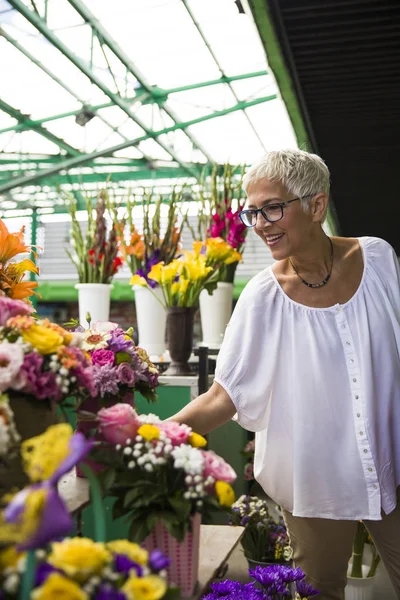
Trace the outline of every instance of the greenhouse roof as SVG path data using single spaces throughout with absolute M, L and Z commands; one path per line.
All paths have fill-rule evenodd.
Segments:
M 1 208 L 8 210 L 35 206 L 50 212 L 59 201 L 59 189 L 95 188 L 110 177 L 113 185 L 123 189 L 138 181 L 143 185 L 162 184 L 178 178 L 196 179 L 208 163 L 251 164 L 269 149 L 297 145 L 291 121 L 266 58 L 265 51 L 246 0 L 113 0 L 0 0 L 0 125 L 0 188 Z

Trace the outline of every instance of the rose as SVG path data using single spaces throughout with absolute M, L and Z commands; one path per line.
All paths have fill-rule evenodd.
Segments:
M 53 542 L 50 554 L 48 558 L 48 562 L 55 567 L 60 569 L 70 577 L 80 583 L 84 583 L 91 577 L 101 574 L 105 566 L 109 564 L 112 559 L 112 555 L 101 543 L 97 543 L 88 538 L 74 537 L 76 538 L 68 538 L 61 542 Z
M 159 424 L 159 428 L 167 435 L 171 442 L 173 446 L 178 446 L 187 442 L 189 437 L 192 433 L 191 428 L 184 424 L 180 424 L 176 422 L 172 421 L 167 421 Z
M 115 356 L 113 352 L 109 350 L 103 349 L 96 349 L 91 355 L 92 364 L 96 364 L 102 366 L 109 364 L 114 365 Z
M 142 423 L 139 420 L 136 411 L 128 404 L 122 403 L 118 403 L 108 408 L 104 408 L 99 411 L 97 416 L 99 423 L 99 428 L 106 441 L 113 444 L 125 444 L 127 439 L 135 439 L 137 432 Z
M 216 480 L 220 480 L 229 483 L 233 482 L 236 478 L 236 474 L 232 467 L 227 463 L 219 456 L 210 450 L 207 451 L 201 450 L 204 460 L 204 469 L 203 474 L 206 479 L 209 476 L 213 477 Z
M 117 371 L 117 375 L 120 383 L 125 384 L 131 386 L 135 383 L 135 372 L 129 364 L 124 362 L 118 366 Z

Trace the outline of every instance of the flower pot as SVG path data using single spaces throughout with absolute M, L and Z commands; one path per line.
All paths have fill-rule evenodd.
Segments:
M 191 519 L 192 531 L 187 533 L 182 543 L 177 541 L 168 531 L 163 524 L 159 521 L 154 528 L 151 534 L 143 541 L 141 545 L 150 552 L 156 549 L 160 550 L 172 560 L 167 570 L 168 583 L 177 585 L 181 590 L 182 598 L 187 598 L 192 596 L 194 592 L 198 578 L 199 560 L 200 532 L 201 517 L 200 513 L 196 513 Z
M 166 324 L 168 348 L 171 359 L 170 367 L 165 371 L 165 375 L 173 375 L 177 376 L 190 375 L 191 371 L 188 361 L 192 352 L 193 342 L 193 323 L 194 315 L 197 309 L 194 307 L 167 307 L 167 324 Z
M 117 396 L 115 398 L 115 402 L 102 403 L 101 398 L 88 398 L 80 405 L 79 410 L 97 414 L 99 410 L 105 406 L 109 407 L 116 403 L 124 402 L 134 406 L 134 394 L 130 393 L 121 398 Z M 87 437 L 91 437 L 89 432 L 97 427 L 97 422 L 94 420 L 81 420 L 78 410 L 76 417 L 76 430 L 82 433 Z M 97 473 L 106 469 L 107 467 L 98 463 L 97 463 L 89 458 L 85 458 L 82 463 L 90 467 L 93 472 Z M 86 478 L 78 464 L 75 469 L 77 477 L 82 478 Z M 104 441 L 103 435 L 98 430 L 93 437 L 97 441 Z
M 233 290 L 233 283 L 218 282 L 217 288 L 212 295 L 208 294 L 207 290 L 203 290 L 200 295 L 200 310 L 202 333 L 202 340 L 201 345 L 215 349 L 219 349 L 223 340 L 224 334 L 232 312 Z
M 363 577 L 361 578 L 352 577 L 348 574 L 347 579 L 347 584 L 345 590 L 345 600 L 373 600 L 374 594 L 373 595 L 374 587 L 375 577 L 366 577 L 369 570 L 369 565 L 362 565 L 362 569 Z M 351 572 L 351 566 L 349 566 L 348 573 Z
M 78 291 L 79 315 L 79 320 L 81 327 L 88 328 L 87 318 L 86 320 L 87 313 L 90 313 L 92 325 L 98 321 L 109 321 L 110 309 L 110 297 L 112 288 L 112 284 L 80 283 L 75 285 L 75 287 Z
M 28 395 L 17 392 L 7 392 L 10 400 L 10 406 L 14 413 L 15 423 L 18 432 L 21 438 L 21 442 L 44 433 L 49 426 L 55 424 L 57 421 L 55 404 L 48 400 L 40 400 Z M 0 464 L 0 488 L 3 490 L 8 490 L 15 486 L 21 488 L 28 484 L 29 480 L 23 470 L 19 453 L 7 460 L 7 465 Z
M 146 350 L 152 360 L 158 360 L 164 353 L 166 348 L 165 335 L 167 312 L 162 304 L 163 300 L 162 292 L 159 287 L 155 288 L 151 291 L 147 288 L 135 285 L 133 288 L 135 295 L 135 299 L 138 334 L 139 340 L 138 345 Z

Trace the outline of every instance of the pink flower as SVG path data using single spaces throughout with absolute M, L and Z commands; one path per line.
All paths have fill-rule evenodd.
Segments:
M 96 321 L 91 327 L 92 330 L 98 332 L 102 332 L 109 333 L 114 330 L 118 328 L 118 324 L 113 322 L 105 321 Z
M 244 468 L 244 480 L 249 481 L 254 480 L 254 476 L 253 463 L 249 462 L 251 463 L 247 463 Z
M 178 446 L 187 442 L 188 438 L 191 434 L 192 430 L 189 426 L 172 421 L 164 421 L 158 425 L 161 430 L 169 437 L 173 446 Z
M 9 318 L 19 315 L 28 315 L 34 312 L 33 307 L 20 300 L 14 300 L 5 296 L 0 296 L 0 326 L 4 326 Z
M 128 438 L 133 440 L 137 436 L 137 431 L 141 425 L 136 412 L 129 404 L 123 403 L 118 403 L 108 408 L 104 408 L 99 411 L 97 416 L 100 430 L 106 441 L 112 444 L 125 444 Z
M 232 467 L 227 463 L 219 456 L 210 450 L 207 451 L 201 450 L 204 460 L 204 470 L 203 474 L 206 479 L 209 476 L 213 477 L 216 480 L 221 480 L 229 483 L 233 482 L 236 478 L 236 474 Z
M 132 387 L 135 382 L 136 377 L 135 376 L 135 372 L 132 368 L 127 362 L 123 362 L 118 366 L 117 371 L 117 375 L 119 380 L 121 384 L 125 384 Z
M 96 364 L 102 366 L 109 364 L 114 365 L 115 356 L 113 352 L 109 350 L 105 349 L 99 349 L 94 351 L 91 355 L 92 364 Z

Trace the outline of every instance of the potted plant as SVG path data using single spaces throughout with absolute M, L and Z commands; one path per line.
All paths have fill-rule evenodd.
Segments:
M 118 233 L 122 253 L 132 275 L 144 278 L 153 293 L 149 293 L 147 288 L 133 283 L 139 339 L 139 343 L 150 355 L 159 358 L 165 351 L 165 337 L 166 313 L 160 302 L 162 295 L 157 282 L 148 277 L 153 266 L 159 263 L 167 265 L 175 259 L 180 250 L 183 221 L 178 225 L 178 209 L 182 196 L 182 191 L 174 189 L 167 199 L 159 196 L 155 199 L 153 192 L 146 192 L 140 204 L 128 198 L 126 205 L 126 213 L 122 220 L 114 207 L 114 223 Z M 140 233 L 136 228 L 133 215 L 136 209 L 141 209 L 142 227 Z
M 380 562 L 380 557 L 370 536 L 362 521 L 358 521 L 353 546 L 352 556 L 349 565 L 347 585 L 345 591 L 346 600 L 372 600 L 373 596 L 373 586 L 377 568 Z M 371 560 L 370 565 L 366 564 L 365 550 L 368 545 L 371 551 Z
M 221 169 L 215 165 L 209 177 L 203 177 L 199 192 L 199 215 L 197 232 L 190 225 L 188 219 L 186 220 L 195 240 L 221 239 L 225 241 L 236 254 L 233 259 L 224 263 L 218 271 L 218 282 L 214 290 L 208 290 L 209 293 L 203 292 L 200 297 L 200 311 L 203 336 L 202 344 L 215 348 L 220 347 L 232 311 L 233 293 L 233 284 L 237 266 L 241 259 L 247 233 L 247 229 L 242 223 L 239 217 L 239 213 L 243 208 L 245 200 L 242 184 L 244 169 L 226 164 L 221 173 Z
M 108 200 L 107 190 L 101 190 L 94 206 L 92 199 L 88 197 L 86 207 L 88 219 L 86 232 L 84 233 L 77 215 L 77 204 L 73 197 L 69 197 L 69 210 L 71 218 L 71 238 L 74 254 L 66 251 L 77 269 L 79 282 L 75 287 L 78 291 L 79 303 L 79 320 L 81 325 L 85 327 L 89 317 L 89 322 L 104 321 L 109 320 L 111 285 L 113 278 L 123 264 L 119 254 L 119 245 L 116 229 L 113 224 L 107 233 L 107 225 L 106 216 Z
M 166 325 L 168 346 L 171 357 L 171 363 L 165 374 L 170 375 L 187 375 L 191 373 L 188 361 L 191 354 L 193 345 L 193 320 L 201 291 L 207 286 L 213 284 L 213 277 L 216 272 L 216 267 L 210 264 L 205 254 L 199 251 L 191 252 L 185 251 L 182 257 L 173 261 L 169 264 L 159 263 L 153 266 L 146 279 L 136 274 L 131 280 L 132 283 L 150 288 L 147 280 L 155 281 L 159 285 L 162 296 L 162 302 L 167 312 L 167 321 Z
M 211 583 L 212 592 L 202 597 L 202 600 L 217 600 L 221 599 L 230 600 L 285 600 L 289 597 L 298 600 L 308 600 L 319 593 L 317 590 L 305 582 L 305 575 L 300 568 L 292 568 L 288 566 L 280 565 L 272 565 L 265 567 L 256 566 L 256 569 L 249 569 L 249 575 L 254 581 L 245 584 L 237 581 L 228 580 L 216 583 Z
M 103 444 L 92 452 L 97 461 L 109 466 L 109 470 L 101 475 L 107 495 L 117 498 L 112 511 L 114 518 L 126 515 L 130 523 L 128 537 L 133 541 L 143 544 L 149 551 L 157 547 L 172 559 L 168 574 L 169 578 L 181 587 L 183 596 L 191 596 L 197 579 L 199 556 L 199 541 L 201 514 L 212 509 L 227 510 L 234 500 L 234 493 L 230 484 L 236 479 L 236 473 L 224 460 L 211 451 L 203 450 L 207 440 L 192 431 L 190 427 L 175 422 L 161 421 L 154 415 L 138 415 L 130 405 L 120 404 L 98 412 L 99 428 L 108 444 Z
M 241 544 L 250 568 L 254 568 L 258 565 L 264 566 L 276 563 L 288 565 L 291 558 L 291 550 L 287 533 L 283 518 L 278 507 L 276 507 L 273 516 L 265 499 L 254 496 L 242 495 L 232 506 L 230 520 L 230 525 L 239 525 L 246 528 L 241 539 Z

